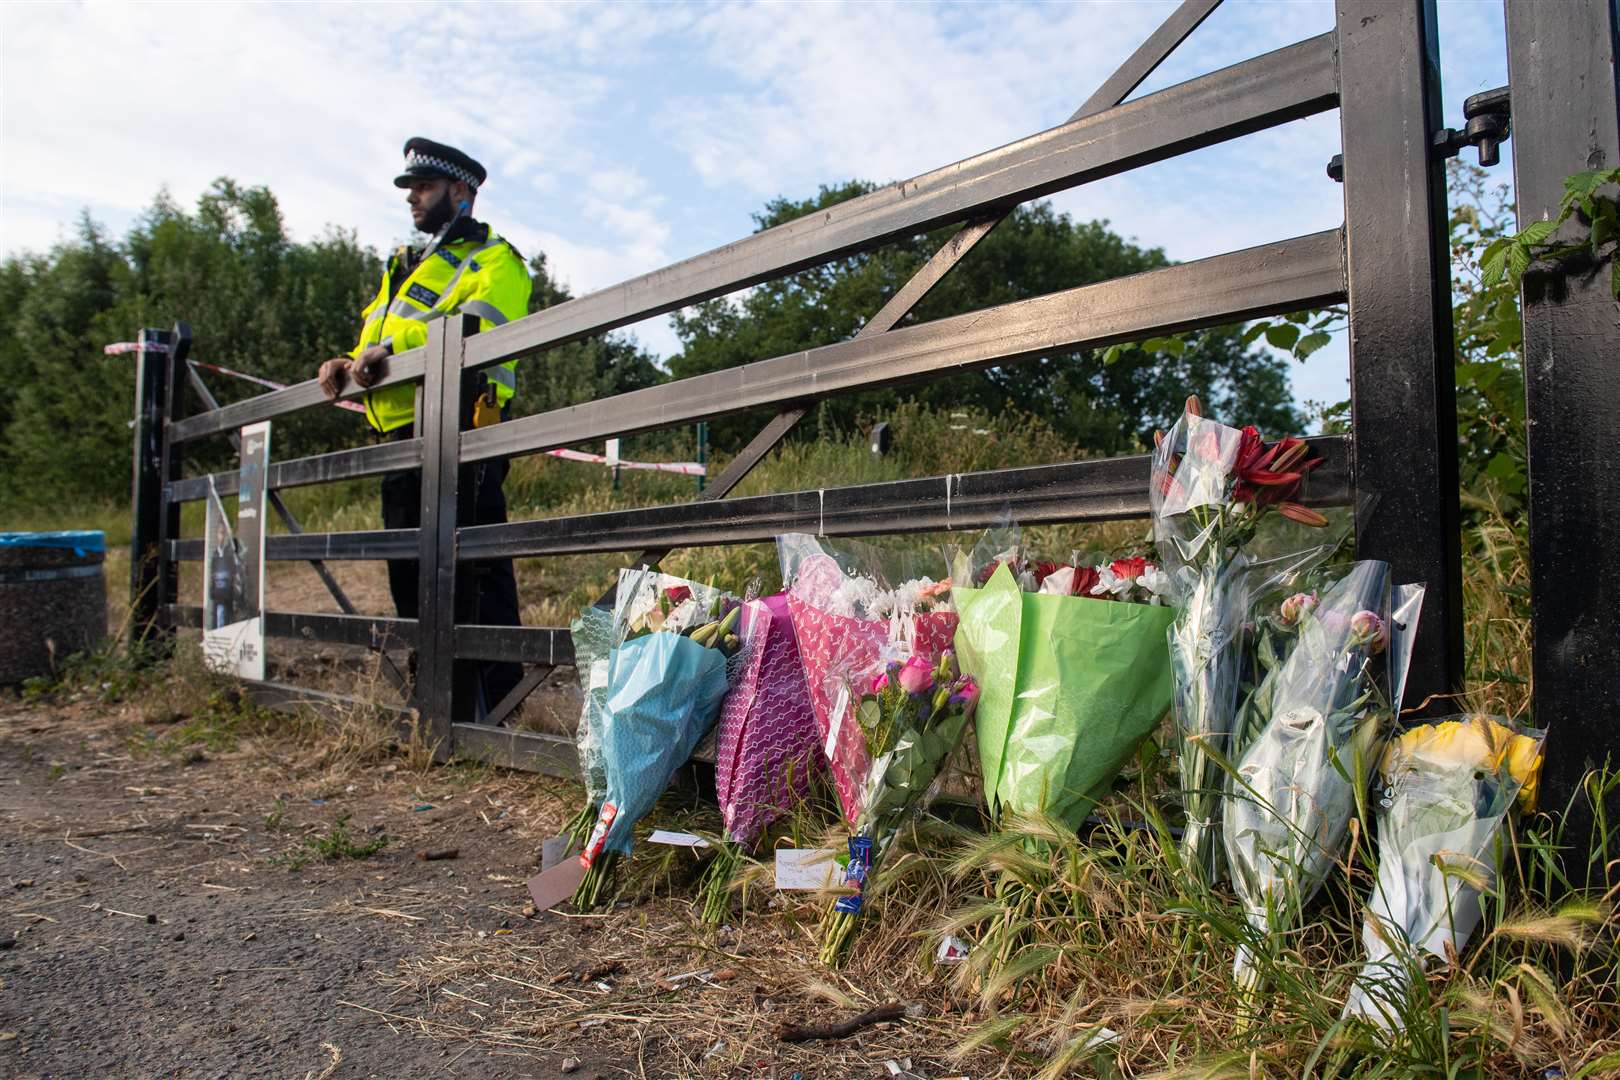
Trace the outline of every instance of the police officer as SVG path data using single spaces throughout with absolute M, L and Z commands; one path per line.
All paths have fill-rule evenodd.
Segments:
M 488 171 L 467 153 L 418 136 L 405 142 L 405 168 L 393 182 L 406 191 L 414 228 L 431 238 L 423 249 L 401 246 L 389 259 L 377 295 L 363 311 L 359 342 L 349 355 L 324 362 L 318 379 L 329 400 L 337 398 L 348 380 L 369 391 L 386 373 L 388 357 L 425 344 L 430 320 L 450 315 L 476 314 L 483 330 L 527 315 L 532 283 L 523 259 L 510 243 L 470 215 Z M 457 572 L 456 622 L 519 626 L 518 594 L 510 559 L 466 565 Z M 458 523 L 464 526 L 507 521 L 503 485 L 508 466 L 504 458 L 463 466 L 459 482 Z M 479 719 L 518 683 L 522 670 L 514 663 L 456 662 L 457 699 L 470 704 Z M 399 439 L 412 437 L 416 386 L 408 382 L 370 390 L 364 398 L 368 421 L 381 438 Z M 504 418 L 515 389 L 514 361 L 487 369 L 477 394 L 466 394 L 464 423 L 482 426 Z M 420 524 L 421 473 L 414 470 L 382 479 L 382 519 L 385 529 L 417 528 Z M 418 617 L 418 564 L 414 559 L 388 562 L 389 584 L 397 612 L 402 619 Z

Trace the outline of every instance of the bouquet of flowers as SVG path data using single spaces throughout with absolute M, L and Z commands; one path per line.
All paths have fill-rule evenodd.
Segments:
M 705 897 L 704 918 L 713 924 L 722 921 L 728 911 L 730 883 L 744 848 L 752 845 L 766 826 L 793 808 L 804 797 L 812 777 L 824 768 L 817 728 L 788 611 L 786 595 L 780 593 L 744 604 L 739 626 L 744 658 L 739 676 L 722 706 L 718 726 L 716 773 L 717 798 L 724 819 L 726 838 L 706 872 L 702 888 Z
M 718 590 L 646 569 L 621 571 L 614 616 L 614 644 L 609 658 L 600 729 L 605 784 L 595 825 L 579 857 L 587 871 L 573 898 L 577 908 L 592 910 L 604 899 L 616 859 L 630 851 L 634 827 L 652 806 L 712 724 L 728 687 L 728 669 L 742 649 L 736 630 L 742 603 Z
M 1403 1026 L 1414 976 L 1420 978 L 1425 953 L 1445 961 L 1458 955 L 1482 917 L 1481 896 L 1495 881 L 1501 823 L 1510 811 L 1534 806 L 1542 757 L 1543 731 L 1516 728 L 1505 721 L 1474 715 L 1413 727 L 1391 743 L 1382 762 L 1382 788 L 1377 792 L 1379 855 L 1376 884 L 1370 897 L 1361 939 L 1368 957 L 1352 988 L 1344 1012 L 1386 1029 Z
M 947 648 L 933 662 L 917 653 L 853 673 L 846 692 L 853 703 L 854 722 L 869 765 L 860 780 L 854 830 L 849 840 L 844 884 L 855 891 L 837 900 L 824 921 L 820 959 L 829 966 L 838 964 L 863 910 L 865 885 L 909 815 L 923 808 L 934 784 L 962 739 L 980 695 L 971 677 L 959 673 L 953 653 Z
M 1400 709 L 1396 688 L 1402 685 L 1422 595 L 1422 587 L 1404 587 L 1394 611 L 1387 562 L 1357 561 L 1319 592 L 1298 592 L 1283 600 L 1274 619 L 1278 633 L 1264 637 L 1260 662 L 1269 670 L 1247 705 L 1231 743 L 1233 773 L 1223 803 L 1223 841 L 1233 883 L 1251 926 L 1260 934 L 1278 935 L 1297 921 L 1300 910 L 1317 891 L 1339 855 L 1386 729 Z M 1249 946 L 1238 948 L 1233 971 L 1240 990 L 1251 1000 L 1260 988 L 1260 975 Z
M 1169 707 L 1171 692 L 1169 657 L 1163 642 L 1174 612 L 1162 604 L 1169 578 L 1146 558 L 1136 557 L 1093 565 L 1077 558 L 1066 564 L 1026 559 L 1021 546 L 1001 535 L 971 553 L 955 552 L 952 582 L 978 582 L 980 587 L 953 586 L 952 598 L 960 620 L 955 643 L 961 665 L 982 690 L 974 724 L 986 798 L 993 815 L 1046 813 L 1076 828 Z M 1002 548 L 987 559 L 982 552 Z
M 1170 581 L 1170 594 L 1179 611 L 1168 633 L 1185 823 L 1181 844 L 1182 861 L 1188 872 L 1205 881 L 1215 880 L 1218 850 L 1213 834 L 1221 781 L 1218 766 L 1236 711 L 1245 651 L 1244 621 L 1253 597 L 1278 580 L 1303 571 L 1331 554 L 1339 538 L 1270 557 L 1249 549 L 1263 523 L 1275 513 L 1307 527 L 1325 528 L 1327 519 L 1294 501 L 1308 472 L 1318 464 L 1303 440 L 1289 437 L 1268 445 L 1254 427 L 1230 428 L 1203 417 L 1195 396 L 1170 432 L 1158 440 L 1153 456 L 1150 491 L 1154 537 Z
M 612 652 L 614 619 L 612 608 L 592 606 L 585 609 L 569 626 L 574 647 L 576 671 L 583 694 L 583 703 L 575 734 L 575 739 L 582 781 L 586 791 L 586 803 L 565 830 L 572 848 L 582 848 L 594 826 L 606 786 L 606 777 L 601 738 L 608 681 L 609 658 Z
M 818 730 L 847 821 L 854 825 L 860 814 L 862 782 L 870 768 L 867 743 L 854 719 L 854 702 L 844 673 L 877 668 L 891 641 L 931 665 L 951 643 L 958 623 L 950 601 L 950 583 L 936 581 L 919 571 L 926 557 L 919 552 L 890 552 L 851 541 L 838 546 L 807 534 L 787 534 L 777 538 L 790 617 Z

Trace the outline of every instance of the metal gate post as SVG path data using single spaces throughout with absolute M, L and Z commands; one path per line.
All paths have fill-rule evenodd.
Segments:
M 429 325 L 425 371 L 416 423 L 422 442 L 421 511 L 419 537 L 418 665 L 415 704 L 428 725 L 425 733 L 440 758 L 450 756 L 453 723 L 458 718 L 454 650 L 457 515 L 462 404 L 464 339 L 469 329 L 476 330 L 476 318 L 435 319 Z
M 1532 270 L 1522 279 L 1523 361 L 1527 396 L 1531 586 L 1534 622 L 1534 720 L 1549 731 L 1543 781 L 1545 809 L 1562 810 L 1592 764 L 1620 763 L 1620 618 L 1615 615 L 1620 589 L 1620 462 L 1620 308 L 1609 292 L 1610 265 L 1570 265 L 1554 270 Z M 1617 13 L 1613 0 L 1505 0 L 1513 123 L 1513 151 L 1519 227 L 1556 216 L 1566 175 L 1620 165 L 1620 91 L 1616 91 Z M 1556 239 L 1583 237 L 1586 229 L 1573 220 Z M 1585 843 L 1582 825 L 1571 819 L 1571 843 Z M 1578 804 L 1572 817 L 1588 821 L 1587 807 Z
M 1428 590 L 1407 692 L 1410 703 L 1460 689 L 1463 675 L 1462 614 L 1456 407 L 1444 161 L 1430 149 L 1430 136 L 1442 119 L 1434 0 L 1337 0 L 1354 453 L 1353 477 L 1358 490 L 1376 495 L 1376 508 L 1358 540 L 1359 556 L 1389 561 L 1397 582 L 1426 581 Z
M 169 421 L 174 418 L 181 396 L 178 375 L 190 342 L 190 327 L 181 322 L 173 332 L 150 328 L 140 330 L 137 358 L 137 387 L 133 449 L 131 575 L 129 644 L 143 643 L 160 655 L 166 653 L 174 632 L 161 624 L 163 607 L 177 597 L 178 567 L 167 557 L 166 542 L 179 536 L 179 506 L 166 503 L 165 483 L 178 477 L 178 454 L 167 438 Z

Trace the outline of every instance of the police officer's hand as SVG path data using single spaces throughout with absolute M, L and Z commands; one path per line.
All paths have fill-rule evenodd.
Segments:
M 329 401 L 336 399 L 341 393 L 350 370 L 350 360 L 346 358 L 333 358 L 323 363 L 319 369 L 318 380 L 320 386 Z
M 386 375 L 386 362 L 390 354 L 388 347 L 380 345 L 367 348 L 362 352 L 358 360 L 350 366 L 350 373 L 356 385 L 362 388 L 369 388 Z

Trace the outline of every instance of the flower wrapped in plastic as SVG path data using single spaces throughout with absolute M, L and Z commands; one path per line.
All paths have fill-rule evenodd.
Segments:
M 845 694 L 853 704 L 854 725 L 862 741 L 868 768 L 859 779 L 857 811 L 849 844 L 843 884 L 854 892 L 838 898 L 823 923 L 821 960 L 830 966 L 838 964 L 864 911 L 865 887 L 908 817 L 924 808 L 953 753 L 962 741 L 980 695 L 972 677 L 959 673 L 953 652 L 946 648 L 934 661 L 914 652 L 865 669 L 849 671 Z
M 1183 415 L 1157 443 L 1152 459 L 1150 491 L 1154 536 L 1178 613 L 1168 633 L 1184 824 L 1180 855 L 1187 871 L 1208 882 L 1218 877 L 1219 848 L 1215 836 L 1222 781 L 1219 765 L 1237 709 L 1246 653 L 1245 618 L 1256 595 L 1326 559 L 1342 538 L 1323 516 L 1295 502 L 1307 473 L 1320 463 L 1303 440 L 1289 437 L 1268 445 L 1254 427 L 1231 428 L 1202 417 L 1197 398 L 1189 398 Z M 1299 543 L 1298 536 L 1288 537 L 1277 552 L 1271 543 L 1254 544 L 1264 524 L 1280 517 L 1325 533 L 1315 542 Z
M 825 768 L 817 727 L 789 614 L 786 594 L 780 593 L 745 603 L 738 626 L 744 657 L 739 675 L 723 703 L 718 724 L 716 767 L 717 798 L 725 824 L 726 838 L 706 872 L 703 884 L 705 920 L 718 923 L 729 910 L 730 884 L 743 849 L 751 847 L 768 825 L 794 808 L 804 798 L 812 778 Z
M 1171 686 L 1165 636 L 1174 612 L 1161 603 L 1167 576 L 1143 556 L 1092 564 L 1078 557 L 1066 564 L 1027 558 L 1015 535 L 997 530 L 971 553 L 958 551 L 953 558 L 952 582 L 980 582 L 979 587 L 953 586 L 953 603 L 960 619 L 955 641 L 959 663 L 982 690 L 974 725 L 986 799 L 993 816 L 1046 814 L 1077 828 L 1169 707 Z
M 742 602 L 713 588 L 645 569 L 621 571 L 614 611 L 613 646 L 609 658 L 600 729 L 605 785 L 594 827 L 579 857 L 587 872 L 575 894 L 575 906 L 587 911 L 605 900 L 615 861 L 631 850 L 634 827 L 656 802 L 672 777 L 714 723 L 742 647 L 736 629 Z
M 1263 636 L 1259 653 L 1265 676 L 1247 703 L 1231 744 L 1233 771 L 1222 805 L 1224 845 L 1233 885 L 1258 940 L 1274 940 L 1298 922 L 1301 909 L 1314 896 L 1339 856 L 1386 731 L 1396 715 L 1423 593 L 1420 585 L 1391 590 L 1389 564 L 1370 560 L 1354 563 L 1314 591 L 1294 593 L 1283 600 L 1273 621 L 1279 632 Z M 1249 944 L 1238 948 L 1233 973 L 1241 993 L 1252 1002 L 1262 979 Z
M 787 534 L 777 538 L 788 607 L 818 731 L 847 822 L 854 823 L 859 815 L 860 785 L 869 768 L 865 741 L 853 716 L 853 700 L 846 692 L 845 673 L 877 667 L 892 641 L 931 663 L 950 646 L 958 623 L 950 602 L 950 582 L 935 580 L 922 571 L 926 564 L 937 565 L 938 555 L 915 551 L 895 552 L 856 542 L 833 543 L 807 534 Z
M 606 777 L 601 738 L 608 683 L 608 670 L 613 641 L 613 613 L 612 608 L 593 606 L 585 609 L 570 625 L 576 668 L 583 696 L 581 711 L 574 735 L 582 782 L 586 792 L 586 803 L 565 831 L 573 847 L 582 848 L 594 826 L 606 787 Z
M 1368 956 L 1352 988 L 1344 1013 L 1388 1030 L 1404 1027 L 1411 1009 L 1414 980 L 1421 978 L 1426 956 L 1445 962 L 1459 955 L 1482 918 L 1481 896 L 1493 887 L 1501 857 L 1502 822 L 1510 812 L 1534 807 L 1542 758 L 1543 733 L 1479 714 L 1413 727 L 1392 741 L 1384 756 L 1377 799 L 1379 858 L 1375 887 L 1369 897 L 1361 940 Z

